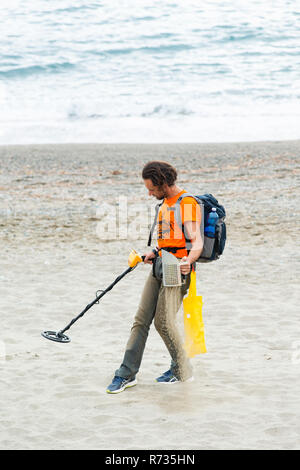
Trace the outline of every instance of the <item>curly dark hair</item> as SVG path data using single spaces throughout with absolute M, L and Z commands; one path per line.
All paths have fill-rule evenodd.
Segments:
M 150 179 L 154 186 L 161 187 L 165 184 L 172 187 L 175 183 L 177 178 L 177 172 L 175 168 L 167 162 L 161 161 L 151 161 L 146 164 L 143 169 L 142 174 L 143 179 Z

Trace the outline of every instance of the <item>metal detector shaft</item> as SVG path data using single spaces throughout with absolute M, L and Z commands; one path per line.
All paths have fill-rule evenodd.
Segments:
M 63 329 L 58 332 L 57 335 L 60 336 L 65 332 L 80 318 L 94 305 L 109 291 L 120 281 L 123 277 L 134 269 L 134 267 L 129 267 L 120 275 L 115 279 L 115 281 L 111 284 L 96 297 L 94 301 L 87 305 L 83 311 L 77 316 Z

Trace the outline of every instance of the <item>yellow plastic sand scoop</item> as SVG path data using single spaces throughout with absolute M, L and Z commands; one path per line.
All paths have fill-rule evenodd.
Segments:
M 202 296 L 197 296 L 196 289 L 196 275 L 195 271 L 192 271 L 188 296 L 183 299 L 184 319 L 184 332 L 185 338 L 184 347 L 189 358 L 191 358 L 199 354 L 207 352 L 205 343 L 204 330 L 204 325 L 202 315 Z

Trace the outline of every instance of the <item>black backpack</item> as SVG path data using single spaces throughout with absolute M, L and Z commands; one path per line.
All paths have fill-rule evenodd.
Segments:
M 212 194 L 207 194 L 195 196 L 187 193 L 185 193 L 179 197 L 174 206 L 174 212 L 177 223 L 179 227 L 182 226 L 180 211 L 180 203 L 184 197 L 193 197 L 198 203 L 200 207 L 202 215 L 202 221 L 200 229 L 202 238 L 204 241 L 202 253 L 196 262 L 210 262 L 219 259 L 224 250 L 226 241 L 226 225 L 225 221 L 226 213 L 225 208 L 219 204 L 217 199 Z M 207 223 L 209 213 L 211 212 L 212 208 L 215 208 L 219 218 L 216 225 L 215 239 L 204 236 L 204 230 Z M 156 206 L 156 213 L 154 222 L 151 229 L 148 242 L 148 246 L 151 246 L 152 235 L 157 222 L 158 211 L 162 203 Z M 188 239 L 185 247 L 189 250 L 192 247 Z M 171 252 L 175 252 L 177 248 L 163 248 Z

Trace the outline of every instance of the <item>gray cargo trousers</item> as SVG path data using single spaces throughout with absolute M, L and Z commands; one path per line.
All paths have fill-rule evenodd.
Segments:
M 173 373 L 179 380 L 183 381 L 189 378 L 192 374 L 192 368 L 189 360 L 183 347 L 182 338 L 176 324 L 176 315 L 181 305 L 184 296 L 187 292 L 190 282 L 190 275 L 186 276 L 185 282 L 182 286 L 174 287 L 164 287 L 161 281 L 157 280 L 150 271 L 150 273 L 144 287 L 139 305 L 127 344 L 123 360 L 120 368 L 116 370 L 115 375 L 128 379 L 135 377 L 140 367 L 150 327 L 153 320 L 156 329 L 163 340 L 171 356 L 171 369 Z

